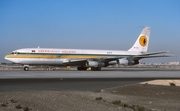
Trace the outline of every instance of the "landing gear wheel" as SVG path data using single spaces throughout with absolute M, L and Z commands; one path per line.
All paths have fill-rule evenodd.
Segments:
M 101 71 L 101 67 L 91 67 L 91 70 L 94 71 Z
M 101 71 L 101 67 L 97 67 L 97 71 Z
M 87 67 L 77 67 L 77 70 L 87 70 Z
M 29 69 L 29 67 L 24 67 L 24 71 L 28 71 Z

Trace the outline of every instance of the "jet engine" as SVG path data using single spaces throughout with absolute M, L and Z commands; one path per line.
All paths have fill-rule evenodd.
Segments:
M 117 63 L 120 65 L 135 65 L 140 63 L 138 62 L 140 61 L 131 59 L 123 58 L 118 60 L 117 59 Z
M 117 63 L 117 61 L 111 61 L 107 63 L 107 67 L 109 65 L 116 65 Z
M 102 67 L 106 65 L 104 63 L 100 63 L 96 61 L 87 61 L 86 66 L 89 67 Z

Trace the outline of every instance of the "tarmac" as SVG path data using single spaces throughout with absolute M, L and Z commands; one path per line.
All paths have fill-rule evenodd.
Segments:
M 164 80 L 162 81 L 172 79 L 176 81 L 180 78 L 180 71 L 175 70 L 157 71 L 153 70 L 149 71 L 141 70 L 136 69 L 136 71 L 132 70 L 127 71 L 115 70 L 111 70 L 107 69 L 109 70 L 97 71 L 77 71 L 73 70 L 53 71 L 22 71 L 24 70 L 16 71 L 0 71 L 0 91 L 17 91 L 42 90 L 63 91 L 100 91 L 100 90 L 112 88 L 122 86 L 129 85 L 142 82 L 147 83 L 146 81 L 157 80 L 157 79 Z
M 120 68 L 108 68 L 101 71 L 77 71 L 73 69 L 65 69 L 56 71 L 52 70 L 47 71 L 43 70 L 36 70 L 34 69 L 29 71 L 17 70 L 0 70 L 0 111 L 17 111 L 26 109 L 44 111 L 67 111 L 71 110 L 78 111 L 82 110 L 90 111 L 94 110 L 99 111 L 132 111 L 136 109 L 140 110 L 165 111 L 177 111 L 180 109 L 179 105 L 180 103 L 178 94 L 179 96 L 180 87 L 168 86 L 161 86 L 166 85 L 173 83 L 177 86 L 179 82 L 180 76 L 179 70 L 167 69 L 162 69 L 156 70 L 156 68 L 151 68 L 147 69 L 141 68 L 128 68 L 124 69 Z M 118 101 L 122 104 L 113 104 Z M 103 100 L 96 100 L 101 97 Z M 157 84 L 162 83 L 164 84 Z

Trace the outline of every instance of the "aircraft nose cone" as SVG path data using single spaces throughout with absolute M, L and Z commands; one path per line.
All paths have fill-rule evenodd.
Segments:
M 16 55 L 10 54 L 9 54 L 4 57 L 5 59 L 14 63 L 19 63 L 20 61 L 20 60 L 16 58 Z
M 13 59 L 13 55 L 9 54 L 4 57 L 6 60 L 13 62 L 16 62 L 14 58 Z
M 10 59 L 8 55 L 7 55 L 3 58 L 10 61 Z

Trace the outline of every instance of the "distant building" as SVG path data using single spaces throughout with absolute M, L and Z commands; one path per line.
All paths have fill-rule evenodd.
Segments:
M 169 62 L 168 65 L 180 65 L 180 62 Z

